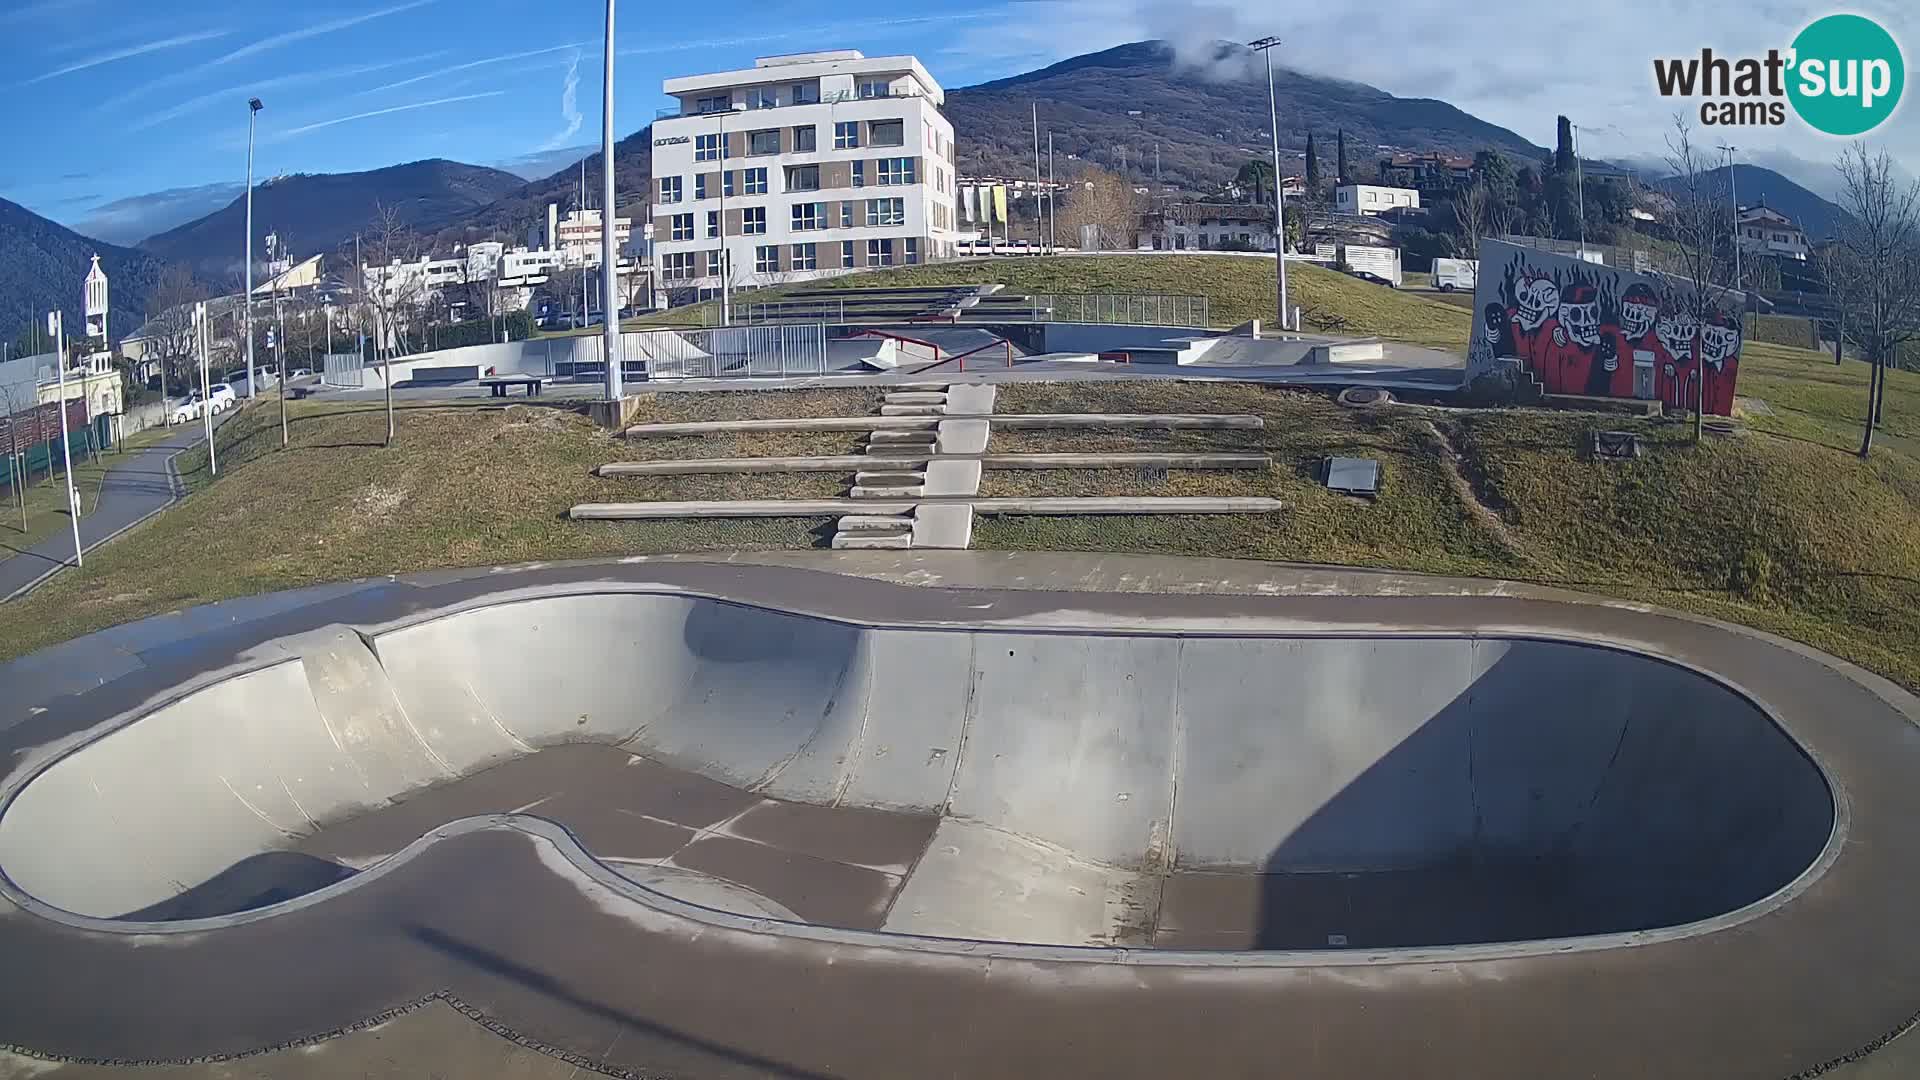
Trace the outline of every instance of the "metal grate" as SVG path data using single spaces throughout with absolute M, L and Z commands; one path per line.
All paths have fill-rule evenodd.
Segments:
M 1326 462 L 1326 487 L 1335 492 L 1372 498 L 1378 494 L 1380 469 L 1378 460 L 1344 457 L 1329 457 Z
M 701 329 L 642 331 L 622 334 L 622 349 L 627 366 L 643 363 L 649 379 L 704 378 L 792 378 L 824 375 L 826 370 L 826 336 L 824 323 L 759 325 Z

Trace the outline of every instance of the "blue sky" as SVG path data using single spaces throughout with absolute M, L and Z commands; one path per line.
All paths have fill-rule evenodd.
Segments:
M 223 201 L 245 175 L 246 97 L 263 98 L 255 174 L 353 171 L 435 156 L 541 173 L 560 166 L 598 139 L 602 3 L 591 0 L 344 0 L 319 6 L 250 0 L 0 0 L 0 80 L 9 81 L 11 144 L 26 151 L 0 161 L 0 195 L 68 224 L 98 223 L 118 199 L 136 213 L 168 198 Z M 891 0 L 861 0 L 825 7 L 782 0 L 726 7 L 629 3 L 622 6 L 616 131 L 625 136 L 652 118 L 663 77 L 748 66 L 756 55 L 830 48 L 917 54 L 949 89 L 1026 70 L 1066 57 L 1152 36 L 1184 40 L 1282 35 L 1281 64 L 1376 85 L 1397 95 L 1437 97 L 1549 145 L 1556 111 L 1571 114 L 1586 134 L 1582 150 L 1603 158 L 1657 160 L 1674 108 L 1652 94 L 1651 57 L 1694 54 L 1705 44 L 1740 56 L 1784 46 L 1813 12 L 1784 0 L 1744 0 L 1737 20 L 1719 3 L 1615 0 L 1601 9 L 1510 0 L 1463 6 L 1455 0 L 1395 0 L 1384 6 L 1317 5 L 1281 13 L 1266 0 Z M 1837 142 L 1794 126 L 1742 131 L 1742 157 L 1829 193 Z M 1853 0 L 1849 8 L 1877 18 L 1906 45 L 1909 67 L 1920 61 L 1920 20 L 1909 0 Z M 1873 138 L 1912 171 L 1920 162 L 1920 106 L 1910 100 Z

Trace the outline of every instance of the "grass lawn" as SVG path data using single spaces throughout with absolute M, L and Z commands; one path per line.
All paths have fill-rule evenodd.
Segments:
M 1263 432 L 999 432 L 995 452 L 1262 449 L 1276 459 L 1268 471 L 1137 473 L 1129 469 L 988 473 L 985 494 L 1262 494 L 1290 505 L 1278 515 L 981 519 L 975 547 L 1166 552 L 1368 566 L 1531 580 L 1694 610 L 1795 637 L 1918 687 L 1920 680 L 1920 459 L 1892 450 L 1863 461 L 1813 441 L 1756 434 L 1692 444 L 1688 424 L 1532 410 L 1343 409 L 1320 397 L 1242 383 L 1011 384 L 1000 388 L 1003 411 L 1101 410 L 1257 413 L 1268 421 Z M 280 451 L 276 409 L 246 409 L 220 431 L 221 477 L 207 484 L 200 452 L 180 464 L 197 489 L 185 500 L 11 606 L 0 624 L 0 658 L 113 624 L 209 600 L 316 583 L 441 567 L 658 552 L 821 546 L 828 536 L 826 519 L 574 523 L 563 516 L 575 502 L 717 497 L 807 497 L 840 493 L 849 478 L 837 474 L 599 479 L 590 470 L 606 461 L 672 457 L 849 453 L 858 443 L 851 433 L 628 441 L 606 436 L 572 410 L 541 405 L 409 406 L 398 410 L 399 443 L 383 449 L 384 410 L 304 402 L 293 405 L 294 449 Z M 641 403 L 641 420 L 856 413 L 873 408 L 873 390 L 660 394 Z M 1374 503 L 1333 495 L 1317 484 L 1318 459 L 1332 452 L 1379 458 L 1385 493 Z M 1588 430 L 1598 425 L 1640 430 L 1652 452 L 1631 463 L 1593 463 L 1579 451 Z
M 0 558 L 12 554 L 11 549 L 25 550 L 49 536 L 68 529 L 70 520 L 62 469 L 57 455 L 52 477 L 40 477 L 25 487 L 26 526 L 22 529 L 19 504 L 12 489 L 0 489 Z M 106 470 L 127 459 L 116 449 L 90 459 L 82 455 L 74 458 L 74 484 L 81 503 L 83 518 L 97 507 L 101 480 Z M 137 450 L 161 441 L 178 430 L 161 426 L 138 433 L 125 440 L 121 449 L 128 451 Z
M 1763 400 L 1773 415 L 1747 415 L 1746 420 L 1759 430 L 1849 452 L 1857 451 L 1862 437 L 1870 367 L 1851 358 L 1836 366 L 1829 355 L 1762 342 L 1749 342 L 1743 346 L 1737 385 L 1739 395 Z M 1882 427 L 1875 437 L 1875 446 L 1920 460 L 1920 372 L 1889 369 Z

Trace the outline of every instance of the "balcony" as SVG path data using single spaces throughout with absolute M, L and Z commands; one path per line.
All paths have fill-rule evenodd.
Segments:
M 880 94 L 862 94 L 855 90 L 823 94 L 817 99 L 807 99 L 799 102 L 783 101 L 779 105 L 737 110 L 710 109 L 706 110 L 690 109 L 683 106 L 658 109 L 655 115 L 655 121 L 682 118 L 718 115 L 750 114 L 794 107 L 857 101 L 914 98 L 925 97 L 922 92 L 915 90 L 893 90 Z

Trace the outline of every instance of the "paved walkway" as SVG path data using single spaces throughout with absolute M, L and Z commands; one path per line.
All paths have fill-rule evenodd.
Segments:
M 84 550 L 90 551 L 175 501 L 185 489 L 171 465 L 173 456 L 204 439 L 204 424 L 186 425 L 161 442 L 122 454 L 109 453 L 105 458 L 111 463 L 103 477 L 95 510 L 80 520 L 80 535 Z M 0 601 L 10 600 L 34 587 L 73 559 L 72 531 L 64 527 L 24 551 L 11 546 L 0 546 L 0 588 Z

